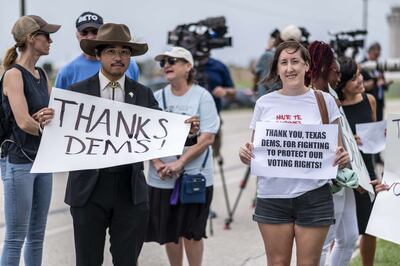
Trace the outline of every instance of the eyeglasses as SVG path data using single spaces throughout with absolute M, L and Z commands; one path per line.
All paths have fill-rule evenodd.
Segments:
M 43 32 L 39 31 L 34 33 L 33 34 L 32 36 L 34 37 L 39 36 L 43 36 L 48 40 L 46 41 L 50 41 L 50 34 L 46 32 Z
M 114 48 L 111 48 L 103 50 L 103 54 L 109 57 L 114 58 L 118 56 L 122 58 L 126 58 L 131 56 L 131 51 L 128 49 L 123 49 L 119 50 Z
M 165 58 L 161 60 L 160 60 L 159 64 L 162 69 L 166 64 L 167 63 L 171 66 L 178 62 L 179 60 L 180 62 L 180 59 L 175 57 L 167 57 Z
M 97 35 L 98 31 L 98 29 L 86 29 L 81 31 L 80 30 L 80 34 L 83 36 L 86 36 L 90 34 L 90 33 L 94 35 Z

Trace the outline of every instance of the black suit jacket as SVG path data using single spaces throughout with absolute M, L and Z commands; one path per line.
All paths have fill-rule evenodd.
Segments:
M 85 170 L 71 171 L 69 174 L 66 191 L 65 202 L 72 207 L 82 207 L 87 203 L 98 181 L 99 169 L 92 169 L 90 170 Z M 150 89 L 131 79 L 126 76 L 124 89 L 125 91 L 125 103 L 132 104 L 155 109 L 159 109 L 158 104 L 154 97 L 153 93 Z M 131 180 L 132 194 L 132 200 L 134 204 L 144 203 L 148 201 L 148 196 L 147 185 L 143 171 L 143 162 L 131 164 L 132 170 Z M 73 91 L 100 97 L 100 84 L 98 74 L 96 74 L 88 79 L 72 85 L 68 88 Z M 133 92 L 133 98 L 131 96 Z

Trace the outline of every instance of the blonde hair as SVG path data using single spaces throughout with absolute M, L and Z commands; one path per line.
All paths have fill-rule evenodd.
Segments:
M 19 51 L 20 51 L 24 49 L 26 44 L 25 44 L 27 37 L 26 37 L 17 41 L 15 45 L 7 50 L 6 54 L 3 61 L 4 70 L 8 70 L 13 64 L 15 64 L 17 57 L 18 59 L 17 47 Z

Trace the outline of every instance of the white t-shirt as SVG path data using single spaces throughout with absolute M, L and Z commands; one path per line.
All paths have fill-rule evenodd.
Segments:
M 210 133 L 215 134 L 219 130 L 220 122 L 215 103 L 210 93 L 204 88 L 198 85 L 193 85 L 183 96 L 176 96 L 172 94 L 170 84 L 163 89 L 165 91 L 166 107 L 164 106 L 162 98 L 162 90 L 157 91 L 154 95 L 159 104 L 160 107 L 169 112 L 193 116 L 194 115 L 199 115 L 200 119 L 200 133 Z M 174 187 L 175 179 L 169 179 L 161 180 L 151 162 L 150 165 L 148 179 L 148 184 L 153 187 L 165 189 L 173 189 Z M 209 150 L 209 154 L 204 168 L 201 172 L 206 178 L 206 186 L 210 186 L 213 185 L 213 172 L 212 149 L 210 145 Z M 184 171 L 189 174 L 196 174 L 200 173 L 200 169 L 206 155 L 206 150 L 201 155 L 190 162 L 184 167 Z M 177 160 L 177 156 L 171 156 L 160 159 L 165 163 Z M 185 146 L 184 152 L 185 154 L 186 148 Z
M 284 95 L 277 91 L 262 96 L 256 103 L 250 128 L 254 130 L 257 122 L 261 121 L 266 122 L 282 122 L 300 124 L 322 124 L 321 116 L 319 110 L 317 101 L 313 89 L 309 89 L 305 94 L 296 96 L 290 96 Z M 269 176 L 259 176 L 257 184 L 257 197 L 262 198 L 293 198 L 320 187 L 329 181 L 325 179 L 307 179 L 285 178 L 280 178 Z M 340 117 L 340 113 L 333 97 L 329 93 L 323 93 L 329 117 L 330 123 Z

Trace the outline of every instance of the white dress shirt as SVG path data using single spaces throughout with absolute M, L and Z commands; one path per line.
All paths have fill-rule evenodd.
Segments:
M 102 98 L 110 99 L 112 100 L 113 89 L 111 88 L 110 83 L 111 81 L 103 74 L 101 70 L 99 72 L 100 90 L 100 94 Z M 118 81 L 119 85 L 116 89 L 115 87 L 114 96 L 114 100 L 117 101 L 121 102 L 125 102 L 125 93 L 124 88 L 125 80 L 125 76 L 124 74 L 121 78 L 116 81 L 117 83 Z

